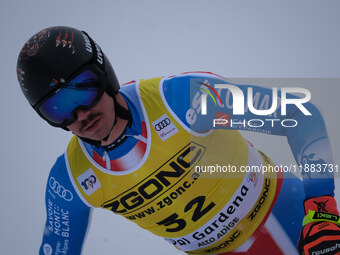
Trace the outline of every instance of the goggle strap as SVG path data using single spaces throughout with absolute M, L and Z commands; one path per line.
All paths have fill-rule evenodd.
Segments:
M 103 52 L 101 57 L 102 63 L 100 63 L 102 64 L 98 63 L 98 54 L 97 47 L 99 48 L 101 52 L 102 52 L 102 51 L 99 45 L 96 44 L 93 40 L 86 32 L 82 30 L 81 32 L 82 32 L 89 38 L 93 53 L 93 63 L 96 63 L 103 71 L 105 66 L 105 60 Z

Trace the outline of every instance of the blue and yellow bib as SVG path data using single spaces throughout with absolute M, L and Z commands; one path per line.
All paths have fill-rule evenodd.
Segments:
M 70 141 L 67 151 L 67 165 L 70 178 L 79 195 L 88 206 L 105 208 L 120 215 L 159 236 L 163 237 L 178 248 L 191 254 L 222 253 L 236 249 L 250 237 L 262 222 L 270 208 L 275 196 L 277 183 L 275 174 L 250 173 L 238 171 L 234 173 L 229 171 L 222 172 L 218 175 L 211 175 L 197 170 L 212 166 L 233 166 L 238 170 L 242 166 L 268 164 L 273 164 L 265 155 L 260 153 L 246 142 L 239 132 L 234 130 L 216 130 L 202 134 L 193 132 L 178 119 L 167 104 L 162 91 L 162 78 L 156 78 L 148 80 L 140 80 L 136 86 L 147 127 L 147 147 L 144 157 L 136 167 L 121 172 L 117 172 L 105 169 L 96 163 L 87 152 L 81 140 L 75 136 Z

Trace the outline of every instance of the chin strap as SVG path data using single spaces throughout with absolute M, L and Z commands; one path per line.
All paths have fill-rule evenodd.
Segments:
M 127 126 L 131 126 L 132 119 L 130 111 L 126 109 L 117 102 L 116 96 L 113 96 L 114 105 L 115 109 L 115 119 L 112 127 L 109 132 L 107 136 L 102 139 L 103 141 L 107 141 L 114 127 L 117 123 L 117 116 L 122 119 L 127 120 L 128 120 Z M 126 128 L 122 133 L 113 143 L 117 142 L 115 141 L 122 139 L 120 138 L 124 135 Z
M 87 138 L 81 137 L 79 136 L 82 140 L 97 147 L 101 146 L 101 141 L 107 141 L 112 131 L 117 123 L 117 117 L 122 118 L 120 119 L 128 120 L 127 126 L 131 127 L 132 121 L 132 117 L 130 111 L 126 109 L 121 105 L 118 102 L 115 95 L 112 96 L 114 103 L 115 115 L 115 119 L 113 124 L 107 136 L 105 137 L 100 141 L 94 140 Z M 111 149 L 115 147 L 120 142 L 124 136 L 126 129 L 127 128 L 125 128 L 121 135 L 116 139 L 109 145 L 108 145 L 104 147 L 108 147 Z

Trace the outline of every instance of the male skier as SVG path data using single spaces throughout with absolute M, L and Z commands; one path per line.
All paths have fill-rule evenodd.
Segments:
M 99 46 L 85 32 L 69 27 L 52 27 L 43 30 L 31 37 L 20 52 L 17 67 L 18 79 L 24 94 L 32 107 L 50 125 L 68 130 L 76 134 L 69 143 L 66 152 L 58 158 L 49 175 L 46 190 L 46 208 L 47 216 L 40 254 L 80 254 L 88 225 L 92 208 L 99 207 L 109 210 L 164 238 L 179 249 L 190 254 L 298 254 L 335 254 L 340 251 L 339 215 L 334 197 L 333 163 L 327 134 L 321 115 L 312 104 L 306 103 L 302 106 L 313 116 L 306 116 L 297 105 L 288 105 L 286 114 L 282 114 L 279 106 L 272 115 L 282 124 L 288 116 L 299 124 L 293 127 L 265 121 L 269 116 L 255 116 L 249 109 L 244 111 L 245 120 L 256 119 L 265 124 L 250 128 L 257 132 L 286 136 L 297 163 L 305 170 L 315 162 L 327 166 L 325 173 L 313 174 L 303 170 L 303 183 L 291 174 L 280 171 L 241 171 L 255 166 L 259 169 L 265 167 L 277 169 L 268 156 L 242 137 L 236 129 L 247 129 L 240 120 L 235 126 L 230 121 L 235 117 L 231 103 L 230 90 L 224 89 L 218 93 L 214 90 L 215 84 L 226 84 L 235 87 L 245 95 L 250 87 L 255 98 L 264 105 L 262 110 L 278 100 L 271 90 L 255 86 L 236 85 L 213 73 L 193 72 L 174 76 L 134 81 L 120 86 L 110 63 Z M 211 178 L 205 169 L 210 166 L 230 166 L 238 171 L 223 171 Z M 216 119 L 225 121 L 213 127 Z M 220 101 L 214 103 L 216 96 Z M 226 99 L 223 105 L 221 98 Z

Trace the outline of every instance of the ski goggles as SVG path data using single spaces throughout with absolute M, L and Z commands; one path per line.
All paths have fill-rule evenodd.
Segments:
M 53 94 L 48 97 L 34 107 L 41 117 L 48 121 L 52 126 L 61 127 L 65 127 L 73 123 L 77 118 L 77 110 L 80 109 L 87 110 L 93 107 L 101 98 L 105 90 L 105 75 L 100 69 L 93 66 L 87 66 L 60 85 L 60 88 L 53 92 Z

